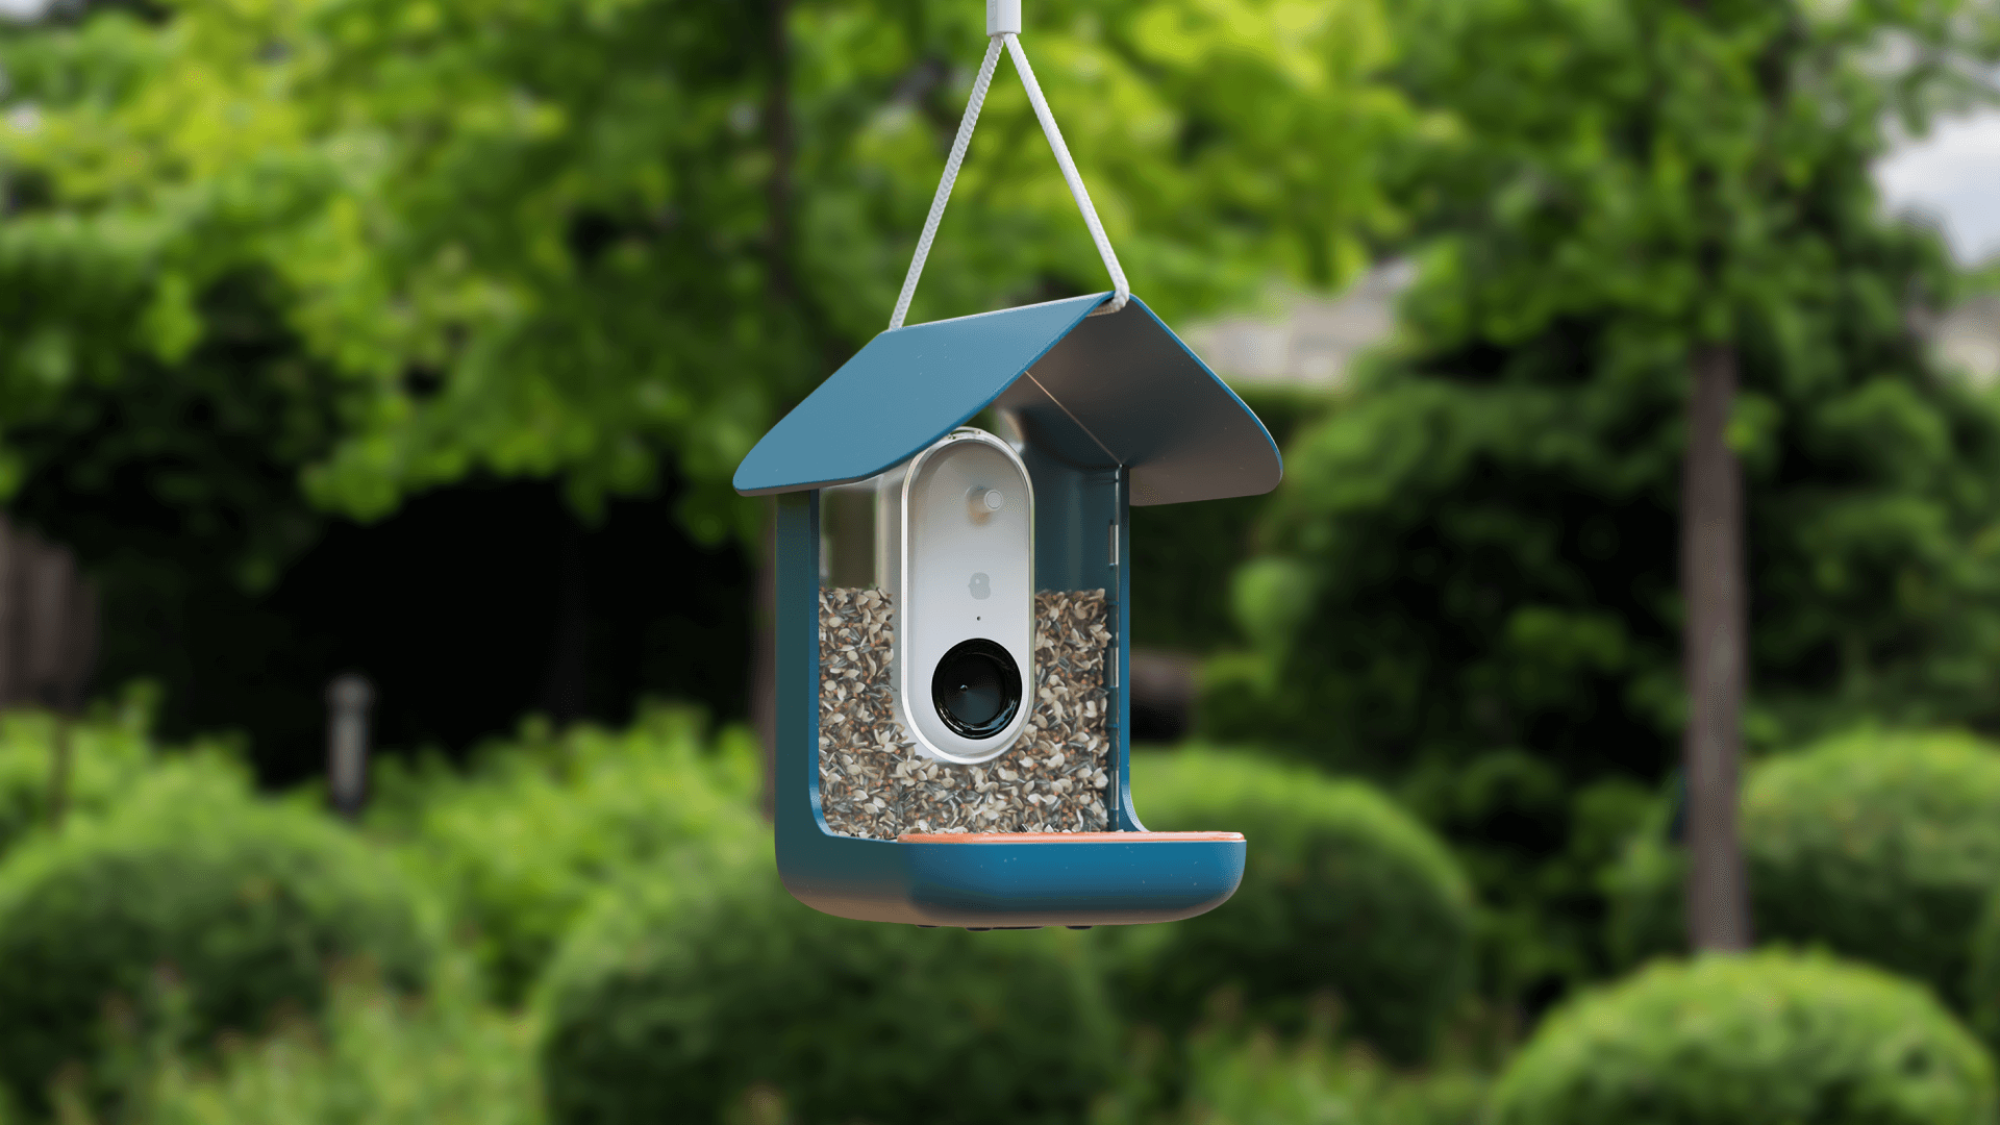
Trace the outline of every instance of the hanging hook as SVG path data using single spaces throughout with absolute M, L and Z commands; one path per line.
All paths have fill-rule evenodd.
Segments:
M 987 34 L 989 38 L 1009 34 L 1017 35 L 1021 33 L 1023 25 L 1021 0 L 987 0 Z

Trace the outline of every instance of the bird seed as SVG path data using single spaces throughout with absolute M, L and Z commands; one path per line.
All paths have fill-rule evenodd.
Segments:
M 1002 755 L 979 765 L 955 765 L 922 757 L 896 713 L 891 678 L 894 621 L 890 595 L 877 589 L 823 589 L 820 599 L 820 680 L 819 777 L 822 812 L 831 830 L 847 836 L 893 840 L 903 832 L 950 833 L 1092 832 L 1108 829 L 1106 794 L 1111 767 L 1104 666 L 1112 643 L 1104 590 L 1037 593 L 1033 709 L 1020 739 Z

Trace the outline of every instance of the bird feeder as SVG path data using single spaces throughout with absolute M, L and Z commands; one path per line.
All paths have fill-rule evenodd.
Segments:
M 1279 451 L 1255 414 L 1126 285 L 1015 39 L 1019 12 L 989 4 L 990 47 L 892 323 L 762 437 L 735 473 L 737 491 L 776 498 L 776 708 L 773 818 L 781 880 L 798 900 L 829 914 L 868 920 L 976 929 L 1169 921 L 1200 914 L 1227 900 L 1241 880 L 1247 844 L 1238 832 L 1147 832 L 1130 792 L 1130 508 L 1267 493 L 1281 478 Z M 1002 44 L 1014 59 L 1116 284 L 1114 291 L 930 323 L 901 323 Z

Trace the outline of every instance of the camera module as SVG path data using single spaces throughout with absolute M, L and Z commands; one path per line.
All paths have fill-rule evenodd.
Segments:
M 1013 720 L 1021 705 L 1021 677 L 1015 661 L 1004 647 L 987 639 L 970 639 L 953 646 L 939 661 L 933 675 L 933 702 L 939 716 L 956 735 L 975 740 L 991 738 L 1003 732 Z

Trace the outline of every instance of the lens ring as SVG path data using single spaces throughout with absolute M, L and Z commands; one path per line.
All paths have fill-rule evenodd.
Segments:
M 995 737 L 1007 728 L 1018 714 L 1022 702 L 1021 677 L 1016 661 L 1004 647 L 988 639 L 971 639 L 954 646 L 938 661 L 933 674 L 933 703 L 939 718 L 955 733 L 967 739 L 982 740 Z

